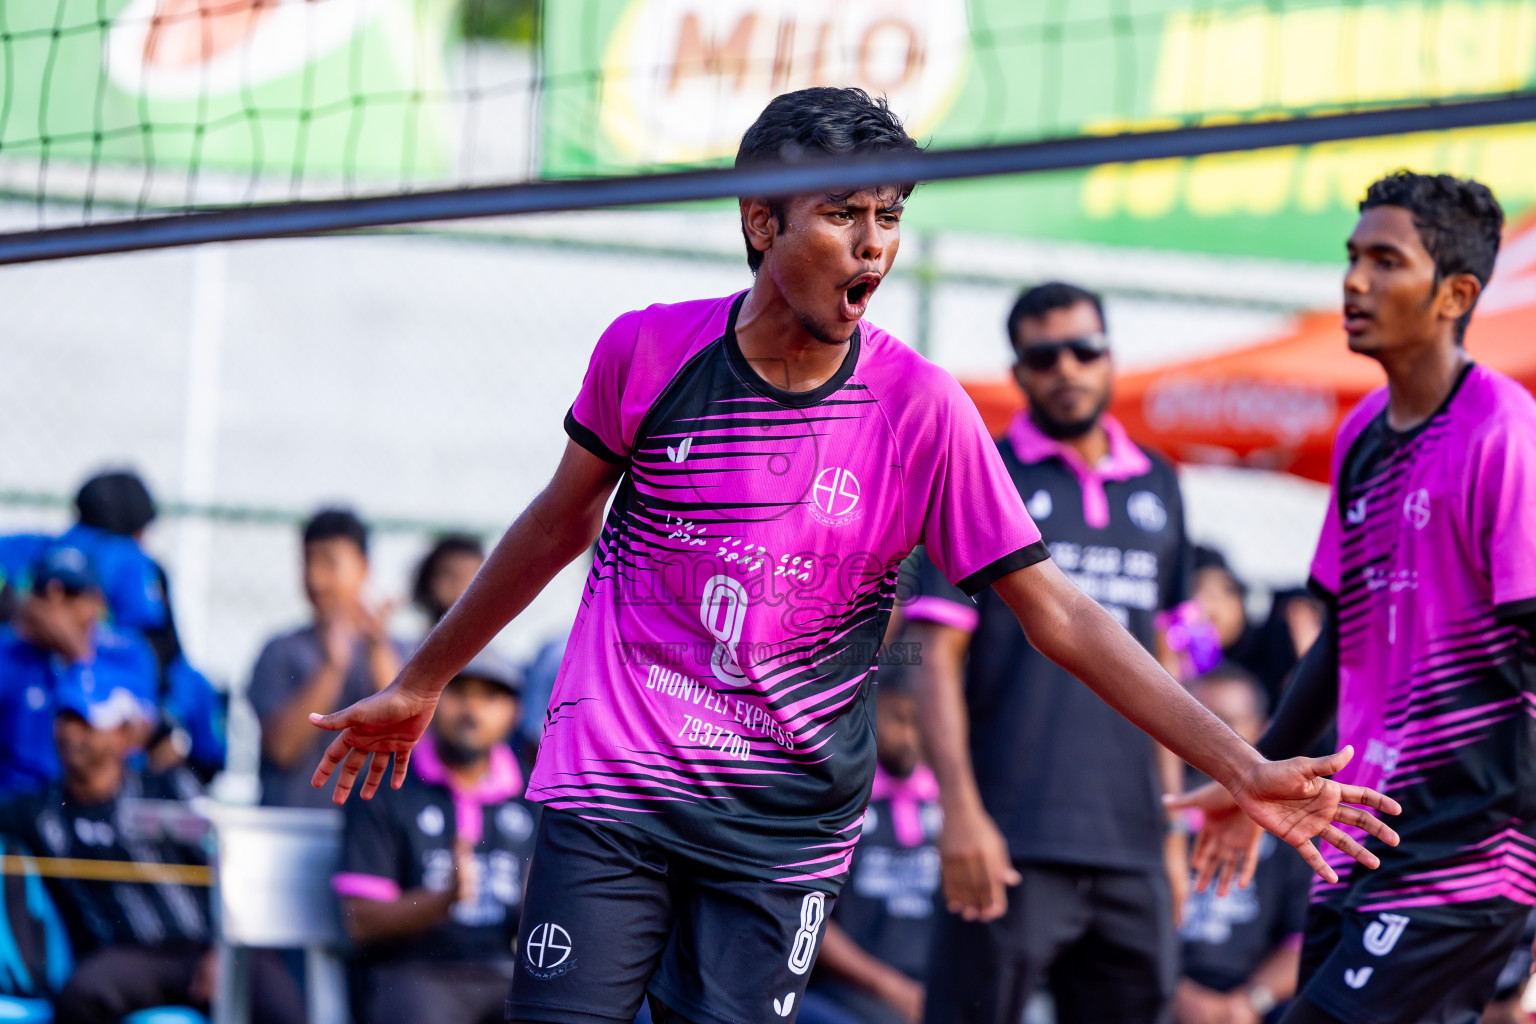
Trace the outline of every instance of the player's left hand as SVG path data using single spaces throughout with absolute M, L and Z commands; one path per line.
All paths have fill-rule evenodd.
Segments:
M 327 748 L 311 780 L 314 787 L 320 788 L 340 765 L 332 798 L 334 805 L 344 804 L 365 764 L 369 768 L 360 793 L 362 799 L 371 799 L 381 782 L 392 754 L 394 759 L 391 787 L 398 789 L 405 781 L 410 752 L 430 723 L 437 701 L 436 693 L 426 696 L 415 690 L 403 687 L 398 677 L 388 687 L 330 715 L 310 714 L 310 722 L 318 727 L 339 733 Z
M 1400 838 L 1385 822 L 1361 809 L 1365 806 L 1394 816 L 1402 811 L 1398 802 L 1367 787 L 1343 785 L 1328 778 L 1349 763 L 1354 748 L 1346 746 L 1343 750 L 1323 758 L 1299 757 L 1277 762 L 1261 761 L 1250 770 L 1231 791 L 1238 807 L 1257 824 L 1296 848 L 1317 874 L 1332 884 L 1339 879 L 1310 840 L 1320 838 L 1371 870 L 1379 866 L 1380 859 L 1336 826 L 1335 822 L 1357 827 L 1393 847 Z M 1226 883 L 1238 865 L 1217 865 Z M 1208 864 L 1201 869 L 1201 880 L 1208 886 L 1212 870 Z M 1218 890 L 1224 894 L 1228 887 L 1225 883 Z

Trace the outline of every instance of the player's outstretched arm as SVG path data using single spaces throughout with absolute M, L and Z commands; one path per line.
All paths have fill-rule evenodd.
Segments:
M 1300 660 L 1272 721 L 1256 746 L 1263 756 L 1273 759 L 1290 757 L 1311 750 L 1336 713 L 1338 694 L 1338 648 L 1337 625 L 1331 610 L 1325 614 L 1318 638 Z M 1209 783 L 1168 802 L 1170 808 L 1194 808 L 1202 812 L 1203 820 L 1189 860 L 1197 875 L 1195 887 L 1203 892 L 1214 878 L 1220 895 L 1226 895 L 1233 881 L 1247 887 L 1255 871 L 1260 830 L 1238 807 L 1231 794 L 1217 783 Z
M 1296 848 L 1319 875 L 1331 882 L 1338 879 L 1310 841 L 1319 836 L 1370 869 L 1379 865 L 1378 859 L 1338 828 L 1335 822 L 1357 826 L 1393 846 L 1398 840 L 1394 830 L 1353 803 L 1395 815 L 1401 811 L 1395 801 L 1367 788 L 1341 785 L 1327 778 L 1347 764 L 1352 753 L 1348 748 L 1326 758 L 1298 757 L 1276 762 L 1268 761 L 1195 700 L 1103 609 L 1071 583 L 1049 559 L 1005 576 L 993 585 L 1015 613 L 1032 645 L 1085 683 L 1134 724 L 1226 788 L 1244 814 Z
M 344 804 L 365 764 L 368 768 L 360 795 L 370 799 L 381 782 L 391 754 L 395 755 L 391 785 L 403 785 L 411 749 L 428 726 L 441 689 L 567 565 L 589 547 L 600 530 L 604 508 L 623 468 L 604 461 L 570 441 L 550 483 L 508 529 L 467 589 L 385 689 L 331 715 L 310 715 L 313 724 L 338 733 L 326 751 L 311 781 L 318 788 L 335 772 L 337 779 L 332 802 Z

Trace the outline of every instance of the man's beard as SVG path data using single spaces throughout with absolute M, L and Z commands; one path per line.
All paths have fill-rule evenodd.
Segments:
M 436 749 L 440 759 L 444 764 L 454 767 L 463 767 L 473 764 L 486 756 L 487 752 L 470 746 L 448 736 L 439 734 L 436 738 Z
M 1029 407 L 1029 414 L 1034 423 L 1046 436 L 1059 441 L 1068 441 L 1077 439 L 1085 435 L 1097 426 L 1110 401 L 1110 397 L 1107 393 L 1087 417 L 1080 419 L 1067 421 L 1054 418 L 1044 408 L 1042 403 L 1031 401 Z

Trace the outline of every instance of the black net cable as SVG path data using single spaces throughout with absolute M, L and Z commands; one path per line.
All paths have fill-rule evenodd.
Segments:
M 482 186 L 369 197 L 270 203 L 0 235 L 0 264 L 219 242 L 297 236 L 445 220 L 653 205 L 757 195 L 775 195 L 856 189 L 896 182 L 931 182 L 1087 168 L 1104 164 L 1164 159 L 1536 121 L 1536 92 L 1520 92 L 1493 99 L 1400 107 L 1280 120 L 1216 125 L 928 151 L 908 156 L 817 160 L 744 169 L 730 168 Z

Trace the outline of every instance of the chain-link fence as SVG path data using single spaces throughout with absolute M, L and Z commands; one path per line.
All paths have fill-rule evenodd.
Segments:
M 0 277 L 7 327 L 0 344 L 9 397 L 0 407 L 0 530 L 62 527 L 68 520 L 67 498 L 89 473 L 106 466 L 131 464 L 142 472 L 166 509 L 147 541 L 170 571 L 176 612 L 191 657 L 220 684 L 240 690 L 264 638 L 304 622 L 297 524 L 321 504 L 349 504 L 375 522 L 373 595 L 403 598 L 412 568 L 437 533 L 453 528 L 493 539 L 549 478 L 565 442 L 561 422 L 598 334 L 616 314 L 652 303 L 727 293 L 749 283 L 736 226 L 728 213 L 639 213 L 554 217 L 517 226 L 522 235 L 376 236 L 265 242 L 14 267 Z M 1002 322 L 1019 285 L 1051 275 L 1073 277 L 1109 290 L 1109 316 L 1122 367 L 1135 367 L 1233 344 L 1281 328 L 1288 310 L 1324 298 L 1331 274 L 1289 268 L 934 237 L 915 237 L 877 300 L 870 317 L 963 377 L 996 375 L 1008 365 Z M 1193 529 L 1227 546 L 1237 565 L 1262 585 L 1299 582 L 1322 509 L 1318 487 L 1235 471 L 1189 471 Z M 579 593 L 580 567 L 570 570 L 502 639 L 511 654 L 525 656 L 568 625 Z M 254 754 L 249 722 L 237 712 L 233 722 L 235 767 L 248 767 Z M 405 639 L 419 635 L 425 624 L 404 612 L 395 625 Z

